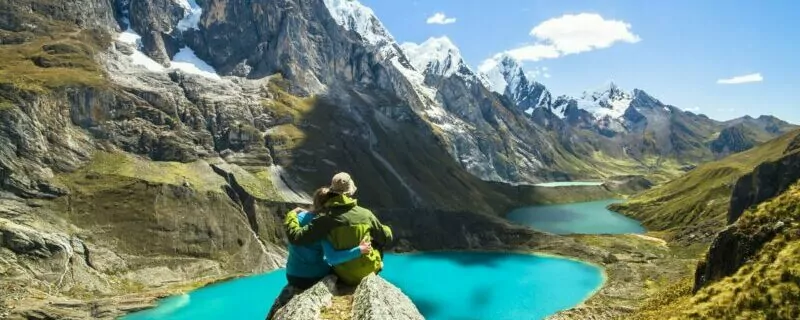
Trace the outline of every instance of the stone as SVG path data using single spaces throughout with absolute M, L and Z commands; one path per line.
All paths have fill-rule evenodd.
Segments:
M 28 254 L 43 257 L 47 257 L 51 254 L 43 237 L 42 234 L 32 229 L 6 221 L 4 224 L 0 224 L 0 231 L 3 235 L 3 245 L 18 254 Z M 0 222 L 4 222 L 1 218 Z
M 320 319 L 321 312 L 324 307 L 330 305 L 335 291 L 337 278 L 334 276 L 328 276 L 310 288 L 298 294 L 296 289 L 290 288 L 285 288 L 281 295 L 273 306 L 273 308 L 280 307 L 274 314 L 273 320 L 313 320 Z M 280 303 L 285 300 L 289 297 L 289 301 L 283 306 L 279 307 Z
M 136 49 L 132 46 L 126 43 L 125 43 L 118 41 L 114 41 L 114 45 L 116 49 L 117 50 L 125 55 L 131 56 L 134 53 Z
M 356 289 L 353 302 L 352 319 L 357 320 L 381 320 L 385 319 L 406 320 L 422 320 L 424 318 L 410 299 L 402 291 L 379 276 L 375 275 L 370 275 L 362 280 Z

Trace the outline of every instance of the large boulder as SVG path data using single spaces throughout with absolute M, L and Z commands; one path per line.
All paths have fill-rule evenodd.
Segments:
M 356 290 L 352 310 L 352 319 L 357 320 L 381 320 L 385 319 L 404 320 L 420 320 L 424 318 L 410 299 L 400 289 L 378 276 L 371 275 L 361 281 Z
M 322 309 L 330 305 L 335 291 L 337 278 L 334 276 L 328 276 L 310 288 L 298 294 L 298 290 L 290 286 L 285 287 L 273 306 L 268 318 L 269 320 L 271 315 L 273 320 L 310 320 L 321 319 L 321 315 Z

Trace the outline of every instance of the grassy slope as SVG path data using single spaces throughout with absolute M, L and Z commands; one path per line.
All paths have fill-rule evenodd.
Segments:
M 69 87 L 84 86 L 105 88 L 109 85 L 102 69 L 94 59 L 95 54 L 105 49 L 111 41 L 110 35 L 104 31 L 94 30 L 83 30 L 71 23 L 49 19 L 32 12 L 23 4 L 0 3 L 0 10 L 11 12 L 22 25 L 28 24 L 37 26 L 33 32 L 0 30 L 0 37 L 7 39 L 13 43 L 0 45 L 0 95 L 0 111 L 11 109 L 15 103 L 25 99 L 30 94 L 46 94 L 53 90 Z
M 651 230 L 674 232 L 687 227 L 692 227 L 697 231 L 714 233 L 724 225 L 733 185 L 738 178 L 754 169 L 758 164 L 779 158 L 793 139 L 800 134 L 800 130 L 796 130 L 748 151 L 732 155 L 721 160 L 705 164 L 670 182 L 636 196 L 627 203 L 614 206 L 613 209 L 633 217 L 643 222 Z
M 774 225 L 779 221 L 784 222 L 784 229 L 771 241 L 766 244 L 751 261 L 740 268 L 736 274 L 709 285 L 702 289 L 695 295 L 691 296 L 692 280 L 687 279 L 670 287 L 646 303 L 634 319 L 664 319 L 668 317 L 675 319 L 800 319 L 800 274 L 800 183 L 779 196 L 758 206 L 755 210 L 747 211 L 736 224 L 745 232 Z

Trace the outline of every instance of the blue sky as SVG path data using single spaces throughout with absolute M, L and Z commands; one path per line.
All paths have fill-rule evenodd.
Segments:
M 666 103 L 724 120 L 745 115 L 772 114 L 788 121 L 800 124 L 800 84 L 800 1 L 781 0 L 769 1 L 679 1 L 483 0 L 360 0 L 364 4 L 372 8 L 398 42 L 422 42 L 430 37 L 447 36 L 460 48 L 465 59 L 475 70 L 485 60 L 498 53 L 536 44 L 575 44 L 557 28 L 572 28 L 577 20 L 563 19 L 565 15 L 598 14 L 608 31 L 593 33 L 589 37 L 607 37 L 612 43 L 603 49 L 590 44 L 603 40 L 580 38 L 590 43 L 581 52 L 525 62 L 526 69 L 538 72 L 537 81 L 544 83 L 556 95 L 576 95 L 612 80 L 625 89 L 641 88 Z M 739 84 L 719 84 L 718 80 L 750 75 Z M 448 24 L 430 24 L 426 21 L 437 13 L 444 13 L 436 21 Z M 540 31 L 535 38 L 530 32 L 538 25 Z

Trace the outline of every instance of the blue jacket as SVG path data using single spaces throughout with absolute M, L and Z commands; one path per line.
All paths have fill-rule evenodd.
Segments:
M 289 254 L 286 269 L 287 274 L 292 276 L 306 278 L 321 278 L 327 275 L 331 272 L 331 267 L 357 258 L 362 255 L 358 246 L 348 250 L 342 250 L 336 251 L 330 242 L 326 240 L 321 241 L 310 245 L 295 245 L 289 244 L 288 248 Z M 301 226 L 307 225 L 314 219 L 315 215 L 309 212 L 305 211 L 298 214 L 298 219 Z

